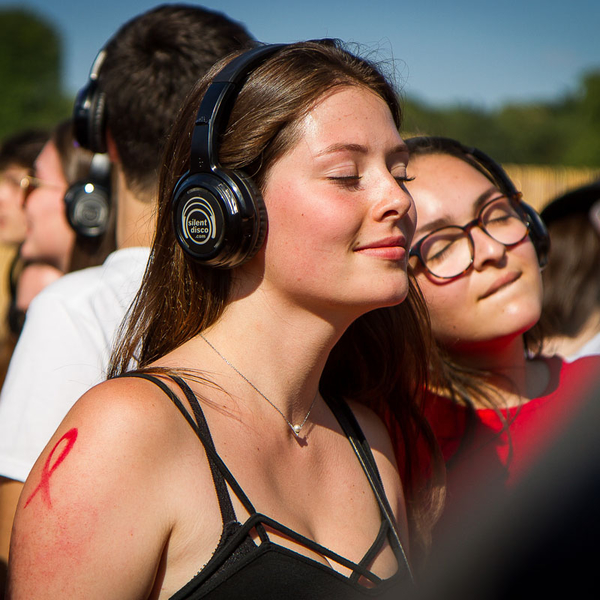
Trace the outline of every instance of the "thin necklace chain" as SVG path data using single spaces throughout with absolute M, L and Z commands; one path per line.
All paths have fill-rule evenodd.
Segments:
M 249 385 L 265 400 L 280 414 L 294 435 L 298 438 L 300 437 L 300 432 L 306 423 L 318 397 L 318 390 L 317 392 L 309 408 L 309 409 L 301 423 L 295 425 L 290 422 L 282 411 L 263 393 L 242 373 L 210 342 L 206 339 L 204 335 L 200 333 L 200 336 L 213 351 Z

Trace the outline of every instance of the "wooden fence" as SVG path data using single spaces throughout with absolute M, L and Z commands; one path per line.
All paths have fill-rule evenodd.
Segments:
M 600 178 L 600 169 L 546 166 L 518 165 L 507 164 L 503 166 L 519 190 L 523 192 L 523 199 L 539 211 L 549 202 L 553 199 L 567 191 L 587 184 Z

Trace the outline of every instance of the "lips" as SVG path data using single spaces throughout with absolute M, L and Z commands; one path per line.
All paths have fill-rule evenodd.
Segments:
M 398 260 L 404 258 L 406 255 L 406 239 L 401 235 L 384 238 L 373 242 L 364 243 L 354 249 L 356 252 L 393 260 Z
M 479 299 L 484 299 L 489 297 L 508 286 L 517 280 L 521 277 L 521 272 L 509 272 L 496 279 L 488 288 L 485 293 L 481 295 Z

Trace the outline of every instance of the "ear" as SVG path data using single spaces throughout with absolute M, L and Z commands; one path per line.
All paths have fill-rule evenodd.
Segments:
M 600 237 L 600 198 L 591 206 L 589 213 L 589 218 L 597 233 Z
M 110 162 L 114 164 L 120 164 L 120 159 L 118 151 L 114 140 L 112 137 L 111 131 L 107 127 L 106 132 L 106 138 L 107 152 L 109 156 Z

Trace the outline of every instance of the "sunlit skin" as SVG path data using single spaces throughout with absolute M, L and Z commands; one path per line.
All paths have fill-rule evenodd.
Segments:
M 31 191 L 27 197 L 25 204 L 25 210 L 27 222 L 27 231 L 25 240 L 21 248 L 21 254 L 25 260 L 35 260 L 48 262 L 63 271 L 67 268 L 71 250 L 75 239 L 75 232 L 69 225 L 65 212 L 64 195 L 67 189 L 67 182 L 64 175 L 57 150 L 54 143 L 50 141 L 43 148 L 35 163 L 34 174 L 40 181 L 40 185 Z
M 7 244 L 17 244 L 22 242 L 25 236 L 26 228 L 26 219 L 23 207 L 23 190 L 20 184 L 21 180 L 28 174 L 28 170 L 20 165 L 13 164 L 8 166 L 0 174 L 0 243 Z
M 222 317 L 205 332 L 208 339 L 294 422 L 301 421 L 318 392 L 318 383 L 329 352 L 350 322 L 368 310 L 401 302 L 408 292 L 407 255 L 415 224 L 415 207 L 404 185 L 408 155 L 386 104 L 368 90 L 344 87 L 323 98 L 300 124 L 300 140 L 270 168 L 264 193 L 270 226 L 264 246 L 252 260 L 234 271 L 234 294 Z M 221 515 L 208 462 L 192 429 L 160 390 L 144 380 L 121 378 L 99 384 L 77 402 L 36 464 L 22 494 L 13 537 L 11 576 L 20 591 L 12 598 L 169 598 L 210 560 L 222 532 Z M 190 381 L 191 388 L 200 396 L 217 451 L 258 510 L 352 561 L 360 561 L 377 536 L 382 515 L 352 449 L 320 396 L 302 433 L 306 443 L 299 444 L 280 415 L 197 336 L 157 361 L 157 366 L 203 369 L 217 386 Z M 398 519 L 401 536 L 406 539 L 406 513 L 393 450 L 383 424 L 365 407 L 353 405 L 357 418 L 371 444 L 389 500 Z M 65 434 L 77 429 L 77 441 L 50 478 L 51 508 L 37 489 L 54 462 L 49 458 L 53 448 L 60 452 Z M 350 570 L 276 533 L 273 540 L 347 576 Z M 388 546 L 369 565 L 379 577 L 389 578 L 399 566 Z M 232 493 L 237 518 L 243 522 L 249 514 Z
M 528 390 L 526 369 L 539 369 L 539 365 L 525 363 L 522 334 L 538 322 L 541 312 L 542 288 L 540 271 L 535 249 L 529 237 L 509 249 L 476 226 L 471 231 L 475 247 L 473 266 L 465 273 L 451 280 L 442 280 L 431 275 L 413 258 L 417 280 L 426 300 L 435 337 L 454 357 L 471 366 L 507 373 L 519 380 L 524 379 L 523 386 Z M 463 225 L 475 217 L 481 204 L 499 193 L 497 189 L 484 175 L 460 159 L 446 155 L 427 155 L 412 157 L 408 173 L 415 178 L 407 186 L 416 204 L 418 215 L 418 224 L 415 241 L 433 229 L 445 225 Z
M 269 230 L 259 266 L 264 267 L 264 283 L 271 291 L 276 284 L 291 299 L 318 312 L 325 311 L 328 318 L 355 319 L 358 315 L 378 307 L 396 304 L 405 299 L 408 289 L 406 266 L 416 220 L 414 205 L 404 186 L 408 157 L 406 147 L 397 132 L 389 110 L 383 101 L 371 92 L 357 88 L 350 88 L 327 97 L 302 123 L 303 139 L 294 149 L 276 162 L 269 174 L 265 200 L 268 208 Z M 324 281 L 337 282 L 335 286 L 323 286 Z M 349 119 L 354 123 L 351 130 L 346 125 Z M 257 269 L 257 261 L 246 270 Z M 360 117 L 356 116 L 358 104 L 361 108 Z
M 75 427 L 65 433 L 55 445 L 50 452 L 44 465 L 40 478 L 40 482 L 31 494 L 25 503 L 24 508 L 28 506 L 34 498 L 39 493 L 41 501 L 46 504 L 49 509 L 52 505 L 50 486 L 50 479 L 53 473 L 61 464 L 72 450 L 77 438 L 78 432 Z

